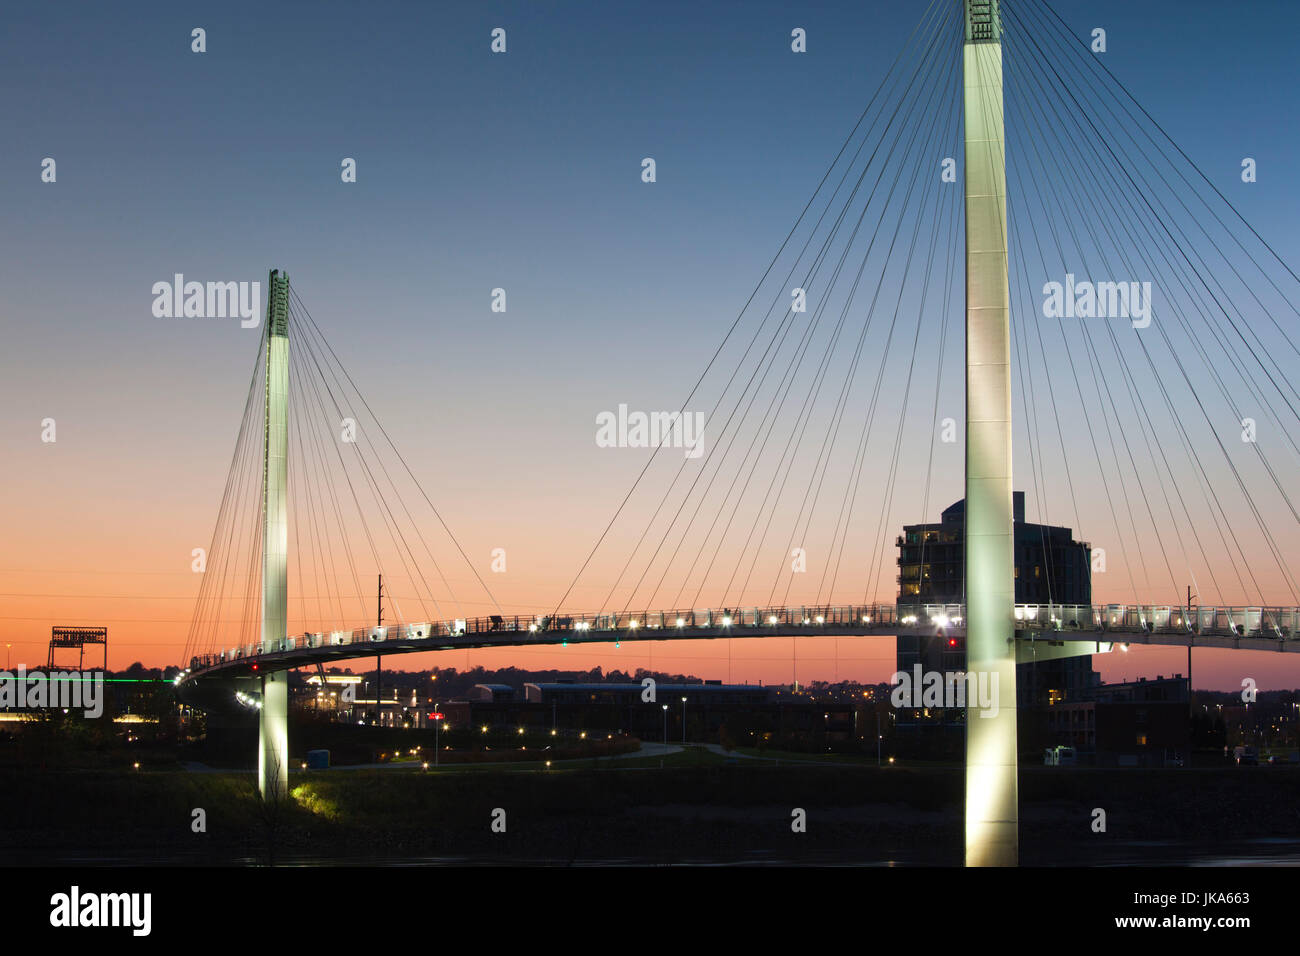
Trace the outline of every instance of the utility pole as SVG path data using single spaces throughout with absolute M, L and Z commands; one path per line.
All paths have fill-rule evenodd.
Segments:
M 1193 597 L 1200 597 L 1192 594 L 1190 583 L 1187 587 L 1187 604 L 1186 613 L 1188 617 L 1187 675 L 1189 704 L 1189 718 L 1194 718 L 1194 708 L 1192 700 L 1192 637 L 1191 622 Z M 1190 768 L 1190 731 L 1189 727 L 1189 754 L 1188 765 Z

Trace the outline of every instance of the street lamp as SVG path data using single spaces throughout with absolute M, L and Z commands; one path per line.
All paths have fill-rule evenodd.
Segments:
M 662 705 L 664 721 L 664 745 L 666 748 L 667 736 L 667 718 L 668 704 Z
M 682 730 L 682 741 L 684 745 L 686 742 L 686 711 L 687 697 L 683 696 L 681 699 L 683 706 L 683 716 L 682 721 L 683 725 Z

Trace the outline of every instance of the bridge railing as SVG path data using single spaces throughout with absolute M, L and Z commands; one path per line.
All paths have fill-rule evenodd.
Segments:
M 554 641 L 556 634 L 620 633 L 640 631 L 688 632 L 694 628 L 759 635 L 774 629 L 807 628 L 811 634 L 824 627 L 867 627 L 886 632 L 893 626 L 911 631 L 965 626 L 963 604 L 879 604 L 701 608 L 587 614 L 505 615 L 305 633 L 263 646 L 261 642 L 249 643 L 192 659 L 191 670 L 270 654 L 317 648 L 397 642 L 407 645 L 424 641 L 443 646 L 462 638 L 510 634 L 521 640 Z M 1017 630 L 1092 633 L 1181 634 L 1291 639 L 1300 634 L 1300 607 L 1215 607 L 1211 606 L 1016 604 L 1013 625 Z
M 1164 634 L 1190 634 L 1288 639 L 1295 636 L 1300 619 L 1300 607 L 1201 607 L 1114 604 L 1090 606 L 1050 605 L 1016 605 L 1016 628 L 1031 630 L 1083 630 L 1141 632 Z
M 432 640 L 507 633 L 533 634 L 542 642 L 557 633 L 574 633 L 649 630 L 685 630 L 693 628 L 735 628 L 761 631 L 772 627 L 821 626 L 892 625 L 900 619 L 898 605 L 880 605 L 714 608 L 592 614 L 523 615 L 490 615 L 476 618 L 304 633 L 265 645 L 255 642 L 194 658 L 194 665 L 210 666 L 265 654 L 332 646 Z M 961 605 L 921 606 L 911 610 L 917 615 L 937 614 L 945 623 L 944 612 L 960 621 Z

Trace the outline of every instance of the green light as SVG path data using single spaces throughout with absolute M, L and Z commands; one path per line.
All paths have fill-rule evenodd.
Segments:
M 26 674 L 26 680 L 41 680 L 71 682 L 96 682 L 96 678 L 51 677 L 38 672 Z M 165 684 L 170 682 L 162 680 L 150 679 L 99 678 L 99 682 L 109 683 Z

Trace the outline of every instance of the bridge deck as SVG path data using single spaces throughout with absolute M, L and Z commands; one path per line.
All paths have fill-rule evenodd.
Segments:
M 357 657 L 493 647 L 695 639 L 930 635 L 964 637 L 964 605 L 866 605 L 852 606 L 713 609 L 589 615 L 503 616 L 310 633 L 287 638 L 278 646 L 244 645 L 192 660 L 184 681 L 203 676 L 238 677 Z M 1120 643 L 1300 652 L 1300 607 L 1193 607 L 1138 605 L 1017 605 L 1013 625 L 1020 641 L 1104 640 Z

